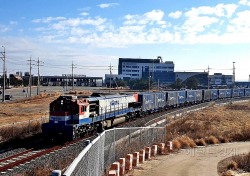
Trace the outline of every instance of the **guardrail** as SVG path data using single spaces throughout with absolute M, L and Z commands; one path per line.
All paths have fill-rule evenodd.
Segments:
M 164 143 L 166 134 L 165 127 L 136 127 L 134 128 L 116 128 L 109 130 L 103 132 L 85 148 L 73 162 L 66 171 L 63 175 L 66 176 L 80 175 L 89 176 L 99 176 L 103 174 L 110 166 L 114 162 L 120 158 L 125 157 L 127 153 L 135 152 L 147 146 L 152 145 L 156 143 Z

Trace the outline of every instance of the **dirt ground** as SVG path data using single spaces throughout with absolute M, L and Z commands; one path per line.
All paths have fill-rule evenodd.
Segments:
M 42 94 L 42 95 L 31 98 L 22 99 L 14 101 L 5 102 L 0 104 L 0 126 L 7 124 L 11 124 L 12 123 L 25 121 L 46 116 L 48 116 L 49 108 L 49 103 L 51 102 L 59 96 L 59 94 Z

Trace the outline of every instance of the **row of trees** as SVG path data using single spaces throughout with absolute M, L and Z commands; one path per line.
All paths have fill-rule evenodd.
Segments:
M 157 88 L 156 84 L 151 80 L 150 79 L 150 83 L 148 79 L 133 79 L 125 81 L 121 79 L 117 79 L 116 77 L 116 80 L 112 82 L 111 86 L 114 87 L 124 87 L 128 86 L 133 90 L 146 90 L 154 88 Z M 175 89 L 179 90 L 183 88 L 192 89 L 197 89 L 199 84 L 199 83 L 198 79 L 194 78 L 191 77 L 184 81 L 178 78 L 175 83 L 169 85 L 167 88 Z

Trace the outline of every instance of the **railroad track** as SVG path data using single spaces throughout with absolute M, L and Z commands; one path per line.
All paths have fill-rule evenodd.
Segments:
M 94 138 L 94 136 L 90 136 L 92 137 L 82 138 L 78 139 L 67 143 L 63 145 L 59 145 L 51 147 L 52 148 L 38 150 L 30 149 L 24 151 L 7 157 L 2 159 L 0 159 L 0 176 L 1 174 L 5 174 L 9 171 L 11 171 L 18 167 L 29 163 L 39 157 L 43 157 L 44 156 L 49 155 L 56 152 L 61 150 L 66 149 L 66 148 L 76 144 L 76 143 L 85 141 Z

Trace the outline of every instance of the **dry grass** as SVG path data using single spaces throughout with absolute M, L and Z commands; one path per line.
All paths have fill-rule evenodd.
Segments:
M 200 139 L 196 139 L 195 142 L 197 146 L 207 146 L 207 145 L 206 141 L 202 138 Z
M 16 101 L 12 101 L 1 104 L 0 109 L 0 122 L 1 126 L 3 125 L 26 121 L 34 119 L 40 118 L 49 112 L 49 103 L 55 99 L 61 94 L 56 93 L 54 94 L 42 94 L 39 96 L 35 96 L 31 98 L 21 99 Z
M 223 174 L 222 175 L 222 176 L 226 176 L 230 174 L 231 173 L 233 173 L 234 176 L 235 174 L 234 170 L 235 171 L 240 173 L 245 172 L 250 172 L 250 151 L 249 153 L 240 155 L 238 155 L 231 157 L 225 159 L 219 162 L 218 167 L 218 172 Z
M 192 148 L 196 146 L 195 142 L 187 136 L 183 135 L 185 136 L 182 136 L 178 138 L 177 138 L 181 145 L 181 148 Z
M 173 148 L 178 150 L 181 149 L 181 144 L 178 139 L 174 139 L 173 142 Z
M 52 94 L 44 94 L 43 92 L 43 94 L 29 98 L 12 101 L 1 104 L 0 109 L 0 141 L 4 140 L 15 139 L 19 139 L 31 134 L 41 132 L 41 125 L 45 120 L 45 116 L 47 115 L 48 116 L 49 107 L 49 103 L 58 97 L 60 94 L 56 93 Z
M 243 103 L 237 103 L 221 107 L 212 106 L 207 108 L 200 111 L 190 113 L 181 118 L 167 126 L 167 131 L 169 132 L 167 135 L 167 141 L 172 140 L 181 136 L 185 135 L 192 139 L 198 139 L 195 140 L 197 145 L 201 145 L 205 143 L 198 140 L 205 139 L 205 142 L 209 144 L 216 144 L 220 142 L 237 141 L 245 141 L 250 140 L 250 101 Z
M 168 118 L 169 125 L 166 127 L 168 132 L 166 138 L 167 141 L 173 140 L 173 145 L 176 149 L 193 147 L 190 142 L 194 139 L 195 144 L 199 146 L 205 146 L 208 144 L 214 144 L 223 143 L 231 141 L 245 141 L 250 140 L 250 101 L 243 103 L 236 103 L 232 104 L 222 107 L 211 106 L 203 110 L 187 114 L 179 119 L 175 121 Z M 235 175 L 231 170 L 237 170 L 239 169 L 250 173 L 250 152 L 246 155 L 242 155 L 234 157 L 222 167 L 223 172 L 219 172 L 224 176 Z
M 231 159 L 236 163 L 237 163 L 237 166 L 238 168 L 247 172 L 250 172 L 250 151 L 248 154 L 235 156 Z
M 218 144 L 219 142 L 219 140 L 215 137 L 211 135 L 212 136 L 210 136 L 207 138 L 205 140 L 207 144 Z
M 234 161 L 230 161 L 232 162 L 228 163 L 227 168 L 229 170 L 237 170 L 238 168 L 238 164 Z
M 233 171 L 229 170 L 225 172 L 221 175 L 224 176 L 234 176 L 235 174 Z

